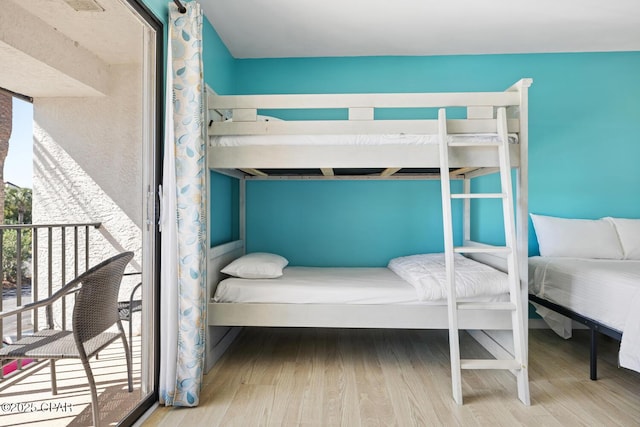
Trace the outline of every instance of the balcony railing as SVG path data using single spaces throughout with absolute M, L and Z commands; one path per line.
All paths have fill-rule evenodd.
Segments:
M 3 271 L 3 277 L 11 277 L 12 289 L 4 289 L 0 302 L 0 311 L 7 311 L 16 306 L 47 298 L 75 277 L 114 252 L 124 250 L 101 224 L 97 223 L 26 225 L 0 225 L 0 265 L 6 265 L 8 259 L 16 260 Z M 58 360 L 57 378 L 58 394 L 52 392 L 47 360 L 0 360 L 0 400 L 8 409 L 0 413 L 0 425 L 31 425 L 35 423 L 49 426 L 66 425 L 87 425 L 92 421 L 91 396 L 84 369 L 80 361 L 74 359 Z M 134 391 L 128 393 L 124 347 L 119 340 L 100 352 L 100 357 L 92 359 L 91 363 L 101 407 L 100 411 L 101 425 L 115 425 L 142 400 L 142 337 L 137 332 L 141 327 L 141 290 L 139 286 L 142 276 L 136 264 L 132 263 L 123 278 L 119 306 L 120 318 L 128 322 L 128 346 L 132 350 Z M 0 320 L 0 337 L 9 340 L 19 339 L 48 326 L 47 311 L 40 307 L 22 315 L 10 316 Z M 75 297 L 71 296 L 53 307 L 53 320 L 55 327 L 69 329 Z M 33 411 L 33 408 L 56 408 L 56 412 Z M 126 309 L 121 311 L 120 304 L 124 304 Z
M 6 310 L 51 296 L 58 289 L 74 277 L 88 269 L 92 237 L 100 227 L 102 223 L 54 224 L 35 225 L 31 224 L 9 225 L 0 225 L 0 263 L 3 267 L 2 276 L 3 281 L 0 311 Z M 26 334 L 42 329 L 41 324 L 45 323 L 40 309 L 35 309 L 31 315 L 16 314 L 15 319 L 0 320 L 0 335 L 3 341 L 22 338 Z M 0 361 L 0 380 L 6 375 L 11 375 L 22 369 L 22 361 Z M 61 303 L 59 321 L 63 329 L 66 328 L 68 313 L 72 305 L 64 298 Z M 9 233 L 15 233 L 15 247 L 4 247 L 4 236 Z M 16 261 L 5 269 L 7 256 L 12 250 L 16 254 L 10 257 Z M 9 287 L 4 279 L 10 277 L 15 280 L 15 286 Z M 24 246 L 24 242 L 31 240 L 31 248 Z M 31 249 L 31 257 L 27 255 Z

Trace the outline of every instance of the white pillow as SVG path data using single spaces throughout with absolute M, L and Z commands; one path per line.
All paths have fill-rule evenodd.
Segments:
M 276 278 L 282 276 L 284 267 L 288 264 L 288 260 L 281 256 L 275 254 L 259 252 L 255 252 L 243 256 L 235 260 L 221 270 L 222 273 L 236 277 L 250 279 L 261 279 Z
M 624 255 L 624 259 L 631 260 L 640 260 L 640 219 L 613 218 L 607 217 L 605 219 L 611 222 L 615 227 L 623 249 Z
M 445 256 L 442 252 L 433 254 L 419 254 L 393 258 L 388 264 L 388 268 L 416 288 L 418 300 L 423 301 L 447 299 L 448 291 Z M 471 297 L 487 295 L 496 295 L 508 292 L 509 288 L 507 275 L 489 266 L 465 257 L 460 254 L 454 254 L 455 274 L 455 285 L 457 297 Z
M 537 237 L 541 256 L 611 259 L 623 259 L 624 253 L 614 226 L 610 221 L 603 219 L 594 220 L 584 219 L 569 219 L 530 214 Z

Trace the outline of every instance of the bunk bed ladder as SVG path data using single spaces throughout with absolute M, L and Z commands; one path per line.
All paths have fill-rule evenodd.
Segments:
M 452 384 L 454 400 L 462 405 L 461 369 L 509 369 L 516 375 L 519 399 L 526 404 L 530 404 L 529 397 L 528 374 L 526 364 L 526 342 L 523 318 L 524 306 L 521 299 L 520 278 L 518 267 L 513 195 L 506 114 L 505 107 L 497 109 L 497 124 L 498 142 L 449 142 L 447 135 L 446 109 L 440 109 L 438 116 L 439 127 L 440 159 L 444 232 L 446 275 L 448 287 L 448 313 Z M 509 311 L 511 316 L 514 350 L 513 358 L 501 359 L 460 360 L 458 316 L 460 310 L 496 310 Z M 478 303 L 457 301 L 456 291 L 454 253 L 491 253 L 504 254 L 506 258 L 510 298 L 509 302 Z M 475 198 L 493 198 L 502 200 L 506 246 L 478 245 L 454 247 L 451 199 L 464 199 L 469 200 Z M 465 192 L 461 194 L 451 194 L 449 170 L 449 149 L 452 145 L 458 147 L 489 146 L 497 148 L 499 159 L 499 169 L 501 184 L 501 193 L 470 193 L 469 187 L 465 185 Z

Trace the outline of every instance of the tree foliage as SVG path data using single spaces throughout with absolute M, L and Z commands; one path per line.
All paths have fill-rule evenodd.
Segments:
M 20 269 L 23 281 L 28 279 L 31 275 L 30 274 L 32 239 L 32 229 L 27 229 L 17 230 L 11 229 L 2 231 L 2 246 L 3 252 L 2 263 L 3 279 L 10 282 L 15 283 L 17 279 L 17 274 Z M 32 216 L 32 190 L 27 188 L 21 188 L 7 187 L 4 208 L 5 224 L 30 224 Z M 20 233 L 20 242 L 21 254 L 20 266 L 18 266 L 18 233 Z
M 31 229 L 24 229 L 20 230 L 3 230 L 2 234 L 3 254 L 2 263 L 3 279 L 12 283 L 17 283 L 17 271 L 20 270 L 22 274 L 21 278 L 24 284 L 31 276 L 31 259 L 32 237 Z M 19 232 L 21 236 L 21 252 L 20 269 L 18 269 L 17 247 L 17 238 Z
M 5 191 L 4 216 L 5 220 L 5 224 L 30 224 L 32 219 L 32 190 L 28 188 L 20 188 L 8 187 Z

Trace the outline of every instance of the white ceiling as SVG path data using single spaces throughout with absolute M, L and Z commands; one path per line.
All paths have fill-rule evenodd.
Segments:
M 608 51 L 625 51 L 640 50 L 640 0 L 358 0 L 198 0 L 202 5 L 206 15 L 234 57 L 240 58 L 395 55 L 431 55 Z

